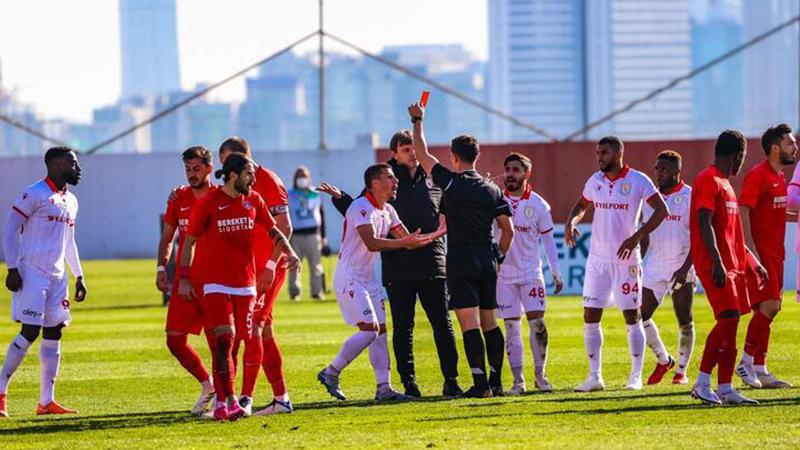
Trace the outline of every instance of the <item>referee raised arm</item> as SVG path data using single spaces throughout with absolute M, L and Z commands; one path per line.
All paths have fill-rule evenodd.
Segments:
M 447 246 L 447 284 L 450 294 L 450 306 L 454 309 L 462 331 L 466 356 L 473 376 L 474 384 L 463 396 L 481 398 L 502 395 L 501 372 L 504 356 L 504 338 L 495 318 L 498 255 L 494 252 L 492 225 L 496 221 L 501 232 L 499 240 L 500 254 L 506 254 L 513 239 L 512 213 L 499 187 L 480 176 L 476 170 L 476 162 L 479 155 L 479 143 L 475 137 L 462 135 L 451 140 L 450 155 L 452 171 L 444 167 L 428 150 L 423 131 L 424 107 L 417 102 L 408 108 L 413 125 L 413 143 L 420 163 L 425 171 L 431 174 L 433 182 L 444 191 L 443 204 L 448 233 Z M 487 381 L 485 362 L 488 358 L 490 373 Z

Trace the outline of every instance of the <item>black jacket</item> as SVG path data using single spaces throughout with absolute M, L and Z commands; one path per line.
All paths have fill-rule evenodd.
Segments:
M 429 233 L 438 229 L 442 190 L 435 185 L 420 166 L 413 177 L 405 166 L 399 165 L 395 159 L 390 159 L 387 163 L 391 166 L 398 179 L 397 199 L 389 202 L 396 210 L 402 222 L 411 233 L 418 229 L 423 233 Z M 382 252 L 382 284 L 424 280 L 445 277 L 445 247 L 443 238 L 439 238 L 430 245 L 412 250 L 398 250 Z M 332 199 L 337 210 L 343 215 L 354 199 L 345 192 L 340 199 Z

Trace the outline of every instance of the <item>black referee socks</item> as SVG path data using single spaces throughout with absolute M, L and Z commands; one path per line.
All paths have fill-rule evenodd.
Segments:
M 464 346 L 466 355 L 471 371 L 475 388 L 488 389 L 485 362 L 485 349 L 482 335 L 479 329 L 472 329 L 463 333 Z
M 504 345 L 505 347 L 504 337 L 499 327 L 483 332 L 486 344 L 486 351 L 490 369 L 489 380 L 489 384 L 492 388 L 501 386 L 501 372 L 503 365 L 505 352 Z

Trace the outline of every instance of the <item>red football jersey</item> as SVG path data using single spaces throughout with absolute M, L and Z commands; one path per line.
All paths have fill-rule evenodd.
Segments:
M 193 190 L 190 186 L 186 185 L 178 188 L 175 193 L 173 200 L 167 202 L 167 208 L 163 219 L 164 223 L 171 226 L 177 230 L 178 234 L 178 247 L 175 259 L 179 261 L 183 251 L 185 238 L 187 231 L 192 211 L 198 199 L 194 194 Z M 205 242 L 201 239 L 196 243 L 195 252 L 195 258 L 192 265 L 192 279 L 199 281 L 195 275 L 194 268 L 200 264 L 198 256 L 208 254 L 205 250 Z M 211 185 L 208 194 L 218 187 Z
M 723 264 L 728 272 L 735 272 L 744 274 L 746 267 L 746 253 L 743 234 L 736 195 L 729 181 L 718 168 L 712 165 L 700 172 L 695 180 L 691 201 L 690 222 L 691 252 L 693 263 L 698 272 L 710 274 L 712 269 L 713 262 L 710 255 L 703 242 L 699 224 L 699 209 L 707 209 L 713 213 L 712 225 L 715 233 L 716 242 Z
M 751 233 L 759 255 L 784 259 L 785 255 L 785 228 L 787 201 L 787 184 L 783 172 L 776 172 L 767 161 L 752 168 L 745 177 L 739 204 L 750 208 Z
M 203 267 L 199 268 L 199 275 L 204 283 L 217 284 L 233 288 L 252 287 L 256 285 L 256 273 L 255 258 L 257 235 L 262 234 L 266 235 L 268 230 L 274 227 L 275 223 L 260 195 L 252 190 L 249 196 L 241 195 L 232 199 L 221 187 L 198 200 L 192 213 L 187 234 L 206 241 L 207 258 L 203 258 Z
M 256 169 L 256 180 L 253 186 L 253 190 L 261 195 L 265 202 L 271 214 L 276 215 L 288 213 L 288 193 L 281 179 L 272 171 L 261 166 Z M 264 269 L 269 258 L 273 250 L 273 243 L 266 233 L 258 232 L 257 237 L 256 267 L 259 271 Z

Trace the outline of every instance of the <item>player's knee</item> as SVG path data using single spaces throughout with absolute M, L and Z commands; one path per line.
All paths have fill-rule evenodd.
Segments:
M 260 337 L 264 340 L 269 340 L 274 338 L 274 330 L 271 324 L 266 324 L 263 328 L 259 330 Z
M 624 310 L 623 315 L 625 319 L 626 324 L 631 325 L 635 324 L 642 319 L 642 316 L 639 309 L 635 309 L 631 310 Z
M 43 339 L 50 340 L 60 340 L 62 337 L 62 331 L 64 327 L 63 323 L 53 327 L 44 327 L 42 330 L 42 335 Z
M 188 338 L 185 334 L 173 333 L 168 333 L 166 337 L 166 344 L 169 350 L 174 354 L 184 348 L 188 339 Z
M 718 317 L 720 319 L 738 319 L 740 316 L 740 312 L 737 310 L 727 310 L 720 312 L 720 313 Z
M 528 320 L 529 321 L 535 321 L 533 320 L 543 319 L 545 315 L 545 311 L 533 311 L 526 313 L 526 316 Z
M 381 323 L 380 325 L 379 323 L 379 327 L 378 331 L 379 335 L 386 334 L 387 332 L 387 328 L 385 323 Z
M 602 314 L 603 310 L 599 308 L 584 308 L 584 323 L 599 323 L 602 318 Z
M 20 333 L 25 339 L 31 343 L 35 342 L 39 335 L 41 327 L 36 325 L 23 324 Z

